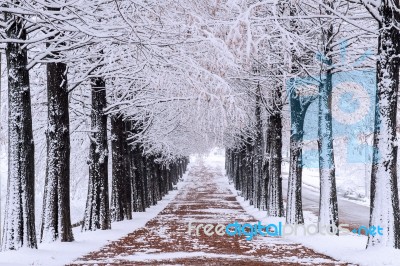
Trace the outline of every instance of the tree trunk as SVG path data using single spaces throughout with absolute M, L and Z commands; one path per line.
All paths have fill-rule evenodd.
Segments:
M 16 250 L 22 247 L 37 248 L 37 244 L 35 228 L 34 185 L 35 178 L 34 161 L 34 145 L 32 129 L 31 101 L 30 96 L 29 71 L 26 68 L 28 59 L 27 50 L 23 43 L 11 43 L 6 43 L 6 56 L 8 72 L 8 139 L 9 143 L 8 158 L 8 182 L 3 233 L 2 250 Z M 26 40 L 27 35 L 24 27 L 25 21 L 6 12 L 5 18 L 8 26 L 5 30 L 6 36 L 11 39 L 16 39 L 22 42 Z
M 261 191 L 260 208 L 262 210 L 267 210 L 268 206 L 268 187 L 270 176 L 270 152 L 271 136 L 270 132 L 271 128 L 269 127 L 270 120 L 269 122 L 270 117 L 268 115 L 266 123 L 266 130 L 263 135 L 263 141 L 262 145 L 263 151 L 263 155 L 261 181 L 260 187 Z
M 297 90 L 294 78 L 290 82 L 289 97 L 291 116 L 291 129 L 289 149 L 290 149 L 289 167 L 288 188 L 287 197 L 286 220 L 286 224 L 303 224 L 304 220 L 302 206 L 302 171 L 303 167 L 302 158 L 302 148 L 304 132 L 304 121 L 307 110 L 313 99 L 307 99 L 301 95 Z M 290 54 L 292 63 L 291 70 L 291 75 L 298 75 L 299 69 L 297 64 L 298 59 L 295 50 L 293 49 Z M 290 21 L 290 30 L 295 34 L 299 34 L 299 27 L 298 22 L 295 18 Z M 290 16 L 294 17 L 298 15 L 298 8 L 296 2 L 291 2 L 289 8 Z
M 105 230 L 111 228 L 108 187 L 108 160 L 107 137 L 107 117 L 103 111 L 106 106 L 106 96 L 105 81 L 101 78 L 92 78 L 92 101 L 91 124 L 91 128 L 92 132 L 90 138 L 91 141 L 89 155 L 89 187 L 83 226 L 83 231 L 100 229 Z
M 238 154 L 238 160 L 239 160 L 237 164 L 238 173 L 240 176 L 240 180 L 242 191 L 242 195 L 246 201 L 247 199 L 248 201 L 248 196 L 246 195 L 249 195 L 247 181 L 246 175 L 247 171 L 246 162 L 246 147 L 243 143 L 243 145 L 241 145 L 237 152 Z
M 133 163 L 134 175 L 135 179 L 134 180 L 136 189 L 137 201 L 137 211 L 141 212 L 145 211 L 146 206 L 145 199 L 145 190 L 143 176 L 143 168 L 142 151 L 138 144 L 135 144 L 133 151 L 132 150 L 133 156 Z
M 281 112 L 282 108 L 281 97 L 282 86 L 277 86 L 273 96 L 273 100 L 274 108 L 272 113 L 269 119 L 270 122 L 269 131 L 271 135 L 269 139 L 271 144 L 269 146 L 270 150 L 269 155 L 270 159 L 269 168 L 269 174 L 268 187 L 267 198 L 268 196 L 267 205 L 267 212 L 268 216 L 277 217 L 282 217 L 284 213 L 282 191 L 282 176 L 281 172 L 282 156 L 282 119 Z
M 263 132 L 263 128 L 261 114 L 261 95 L 260 84 L 257 85 L 255 115 L 256 119 L 256 131 L 254 143 L 253 169 L 253 190 L 254 188 L 253 196 L 253 200 L 255 208 L 260 208 L 261 196 L 261 185 L 262 173 L 263 153 L 262 146 Z
M 270 128 L 268 128 L 268 123 L 270 122 L 267 122 L 267 128 L 264 137 L 263 149 L 264 153 L 263 156 L 262 173 L 261 186 L 260 184 L 261 190 L 261 198 L 260 209 L 265 211 L 267 210 L 268 198 L 268 190 L 270 165 L 270 139 L 271 135 L 270 132 Z
M 242 173 L 241 151 L 241 149 L 237 148 L 239 149 L 235 149 L 234 152 L 232 150 L 231 157 L 232 163 L 231 163 L 233 171 L 234 181 L 235 179 L 235 185 L 237 190 L 241 190 L 243 193 Z
M 319 160 L 320 182 L 319 220 L 320 227 L 328 227 L 330 232 L 334 232 L 335 228 L 338 228 L 339 223 L 335 176 L 335 169 L 333 145 L 332 130 L 332 110 L 331 106 L 332 94 L 332 74 L 329 69 L 326 73 L 326 80 L 318 87 L 320 88 L 319 95 L 319 117 L 318 134 Z M 338 234 L 340 230 L 336 230 L 336 234 Z
M 120 221 L 126 219 L 132 219 L 131 199 L 132 195 L 130 177 L 129 168 L 125 156 L 129 157 L 129 153 L 127 153 L 125 142 L 127 137 L 125 131 L 125 123 L 121 115 L 116 115 L 111 117 L 112 151 L 112 184 L 111 207 L 111 217 L 112 221 Z
M 327 230 L 334 232 L 336 226 L 336 234 L 340 234 L 337 228 L 339 224 L 337 198 L 335 176 L 335 167 L 332 132 L 332 80 L 332 43 L 334 40 L 334 31 L 332 22 L 326 24 L 326 26 L 322 27 L 322 32 L 323 54 L 322 67 L 321 71 L 323 78 L 319 86 L 319 109 L 318 132 L 319 163 L 320 181 L 319 221 L 320 230 L 325 230 L 324 227 L 328 227 Z M 333 9 L 333 1 L 324 0 L 324 3 L 328 6 Z M 332 14 L 330 10 L 325 10 L 322 15 L 330 15 Z
M 381 226 L 383 235 L 369 235 L 368 240 L 367 248 L 374 246 L 387 246 L 396 248 L 400 248 L 400 227 L 399 206 L 396 163 L 397 159 L 396 123 L 398 90 L 399 82 L 399 60 L 400 46 L 399 42 L 400 36 L 397 26 L 400 21 L 400 15 L 399 11 L 400 5 L 397 1 L 386 1 L 382 1 L 379 10 L 383 20 L 379 22 L 378 52 L 377 71 L 377 86 L 375 120 L 375 126 L 373 148 L 373 157 L 371 179 L 371 193 L 370 226 Z
M 134 149 L 131 145 L 129 145 L 128 139 L 127 139 L 131 130 L 131 121 L 127 120 L 128 121 L 124 121 L 124 126 L 126 134 L 126 137 L 124 143 L 124 149 L 125 157 L 124 155 L 125 161 L 126 173 L 129 177 L 130 190 L 131 196 L 130 195 L 132 212 L 138 212 L 140 207 L 139 206 L 138 190 L 137 185 L 135 179 Z
M 307 109 L 311 102 L 304 104 L 302 103 L 300 95 L 295 95 L 295 91 L 291 91 L 290 101 L 291 117 L 290 153 L 289 173 L 288 182 L 287 202 L 286 217 L 286 223 L 291 224 L 303 224 L 304 220 L 302 206 L 302 146 L 304 131 L 303 129 L 305 116 Z
M 245 174 L 247 189 L 247 194 L 245 198 L 247 200 L 249 200 L 249 204 L 252 205 L 254 204 L 253 198 L 254 192 L 253 173 L 253 146 L 251 143 L 251 139 L 248 138 L 246 145 L 246 159 L 245 157 L 246 164 L 246 170 Z
M 74 240 L 72 232 L 70 213 L 70 144 L 69 121 L 69 103 L 67 85 L 67 66 L 63 63 L 47 63 L 47 83 L 48 105 L 48 128 L 46 133 L 47 141 L 47 161 L 43 207 L 41 234 L 41 242 L 51 242 L 59 239 L 63 242 L 69 242 Z
M 130 155 L 126 158 L 127 160 L 127 166 L 129 169 L 129 174 L 131 181 L 131 194 L 132 192 L 131 200 L 132 210 L 133 212 L 137 212 L 141 211 L 141 208 L 139 202 L 140 199 L 138 193 L 138 185 L 136 181 L 135 167 L 134 162 L 134 154 L 132 148 L 126 144 L 127 146 L 127 154 L 129 154 Z
M 143 167 L 142 170 L 142 177 L 143 183 L 145 204 L 145 208 L 149 208 L 151 205 L 151 194 L 149 190 L 150 182 L 149 162 L 148 158 L 144 156 L 141 157 Z

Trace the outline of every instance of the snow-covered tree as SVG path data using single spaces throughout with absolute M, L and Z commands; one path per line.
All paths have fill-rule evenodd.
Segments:
M 6 54 L 8 81 L 8 119 L 9 123 L 8 128 L 9 158 L 7 199 L 5 213 L 3 233 L 2 250 L 16 250 L 22 247 L 37 248 L 35 225 L 34 190 L 35 173 L 34 168 L 34 147 L 32 126 L 31 102 L 29 73 L 27 68 L 28 60 L 27 47 L 23 44 L 27 39 L 27 35 L 26 20 L 24 15 L 15 14 L 5 11 L 5 27 L 4 32 L 6 40 Z M 18 8 L 19 4 L 18 0 L 7 3 L 6 8 Z
M 400 52 L 399 34 L 400 12 L 399 13 L 400 4 L 396 1 L 366 1 L 362 0 L 357 2 L 364 6 L 377 21 L 379 27 L 378 36 L 377 73 L 377 85 L 373 149 L 373 155 L 371 179 L 371 197 L 370 226 L 381 226 L 383 229 L 383 236 L 377 236 L 369 235 L 367 247 L 380 246 L 387 246 L 396 248 L 400 248 L 400 218 L 397 177 L 397 169 L 396 165 L 397 157 L 396 123 L 397 103 L 397 98 L 399 83 L 399 63 L 398 59 Z

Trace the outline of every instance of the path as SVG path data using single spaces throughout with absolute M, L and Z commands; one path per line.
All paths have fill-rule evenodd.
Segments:
M 254 219 L 245 212 L 227 186 L 227 180 L 221 175 L 221 169 L 205 165 L 203 161 L 197 160 L 190 169 L 188 176 L 183 187 L 174 200 L 157 216 L 148 222 L 145 227 L 135 231 L 123 238 L 104 247 L 100 250 L 89 254 L 76 260 L 73 265 L 189 265 L 291 265 L 346 265 L 326 256 L 315 252 L 298 244 L 276 237 L 257 237 L 250 241 L 246 241 L 243 237 L 219 236 L 215 235 L 208 237 L 203 233 L 199 236 L 187 234 L 189 221 L 195 224 L 216 224 L 221 223 L 226 225 L 235 221 L 242 223 L 248 222 L 255 223 Z

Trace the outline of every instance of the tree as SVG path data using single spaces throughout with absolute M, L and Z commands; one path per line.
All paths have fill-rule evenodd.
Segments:
M 400 218 L 397 177 L 397 150 L 396 130 L 397 98 L 399 83 L 399 75 L 400 33 L 398 27 L 400 20 L 400 5 L 398 1 L 392 1 L 384 0 L 379 3 L 370 1 L 360 1 L 377 21 L 379 26 L 377 68 L 377 85 L 374 134 L 372 167 L 371 178 L 370 226 L 382 226 L 383 235 L 368 235 L 368 241 L 367 248 L 375 246 L 387 246 L 396 248 L 400 248 Z
M 276 85 L 272 93 L 272 106 L 275 106 L 269 110 L 268 129 L 270 136 L 268 136 L 269 144 L 268 146 L 269 150 L 268 154 L 269 156 L 268 184 L 267 199 L 267 212 L 269 216 L 276 217 L 283 217 L 284 215 L 282 188 L 282 173 L 281 169 L 282 161 L 282 110 L 283 106 L 282 101 L 282 85 Z
M 325 25 L 321 27 L 321 35 L 322 45 L 321 52 L 322 56 L 321 69 L 321 73 L 322 79 L 319 85 L 319 90 L 318 139 L 319 160 L 320 180 L 320 191 L 319 214 L 318 223 L 322 226 L 328 226 L 330 231 L 334 232 L 334 227 L 338 228 L 339 223 L 337 199 L 335 175 L 335 167 L 332 130 L 332 89 L 333 61 L 332 57 L 334 36 L 335 35 L 333 21 L 324 21 Z M 332 14 L 330 9 L 333 9 L 335 1 L 328 0 L 323 3 L 328 7 L 321 7 L 322 13 L 328 15 Z M 336 230 L 337 235 L 340 232 Z
M 47 91 L 48 121 L 48 128 L 46 133 L 47 141 L 46 173 L 41 230 L 41 242 L 50 242 L 59 239 L 63 242 L 69 242 L 74 240 L 71 224 L 70 211 L 70 134 L 68 80 L 67 77 L 67 65 L 62 62 L 50 62 L 46 64 L 47 70 Z M 54 52 L 49 57 L 53 59 L 59 56 L 59 52 Z M 61 8 L 49 8 L 50 11 L 59 12 Z M 52 44 L 48 43 L 46 47 L 51 49 Z M 60 46 L 65 46 L 65 43 L 61 43 Z
M 89 181 L 87 201 L 86 206 L 83 225 L 82 229 L 86 231 L 89 230 L 93 231 L 97 229 L 107 230 L 111 228 L 111 222 L 109 206 L 108 179 L 108 156 L 107 133 L 107 115 L 103 112 L 107 104 L 105 81 L 102 77 L 94 77 L 91 79 L 92 97 L 91 128 L 90 138 L 89 165 Z
M 304 121 L 306 112 L 312 101 L 309 99 L 304 102 L 305 97 L 303 97 L 296 87 L 295 78 L 291 78 L 289 84 L 288 83 L 289 104 L 291 112 L 290 121 L 290 133 L 289 148 L 290 152 L 289 165 L 288 188 L 287 195 L 286 218 L 286 223 L 291 224 L 303 224 L 304 222 L 302 203 L 302 172 L 303 168 L 302 155 L 302 145 L 304 133 Z M 296 61 L 297 57 L 296 49 L 293 46 L 290 51 L 291 63 L 290 73 L 294 75 L 298 75 L 299 69 Z M 289 31 L 299 35 L 299 22 L 295 19 L 291 19 L 289 22 Z M 292 17 L 298 15 L 298 6 L 292 2 L 289 6 L 289 15 Z
M 304 120 L 307 109 L 312 101 L 309 99 L 304 99 L 298 91 L 296 93 L 295 87 L 291 87 L 289 91 L 291 94 L 289 98 L 290 99 L 291 117 L 290 140 L 289 147 L 290 149 L 288 187 L 287 198 L 286 221 L 289 224 L 303 224 L 304 222 L 302 203 L 302 172 L 303 168 L 302 153 L 302 145 L 304 133 Z
M 125 122 L 122 115 L 115 115 L 111 117 L 111 136 L 112 158 L 112 182 L 111 205 L 111 217 L 112 221 L 120 221 L 126 219 L 132 219 L 132 177 L 128 163 L 129 163 L 130 155 L 127 144 L 127 135 L 125 129 Z
M 24 18 L 5 11 L 5 20 L 7 25 L 5 31 L 6 37 L 14 41 L 6 43 L 6 53 L 8 80 L 8 93 L 9 105 L 8 119 L 9 123 L 8 128 L 9 154 L 8 185 L 3 233 L 2 250 L 16 250 L 22 247 L 37 248 L 35 225 L 34 190 L 34 146 L 32 128 L 32 121 L 30 91 L 29 74 L 27 67 L 28 61 L 27 49 L 24 45 L 27 35 Z M 18 5 L 18 1 L 11 1 L 12 5 Z
M 54 241 L 59 238 L 65 242 L 73 241 L 73 238 L 70 215 L 70 195 L 69 191 L 70 167 L 70 143 L 69 120 L 69 103 L 67 85 L 67 67 L 65 63 L 47 63 L 47 84 L 48 106 L 48 129 L 46 133 L 47 137 L 47 161 L 45 186 L 41 234 L 41 241 Z
M 255 134 L 253 142 L 254 149 L 253 160 L 252 159 L 253 167 L 252 177 L 253 181 L 253 203 L 256 208 L 260 208 L 263 203 L 264 205 L 266 199 L 265 195 L 266 191 L 262 190 L 262 186 L 266 186 L 265 185 L 263 174 L 263 166 L 262 168 L 263 160 L 263 122 L 261 116 L 261 96 L 262 98 L 260 86 L 261 85 L 257 84 L 257 88 L 255 92 L 255 118 L 256 122 L 255 127 Z M 264 195 L 260 194 L 264 191 Z M 264 201 L 262 204 L 262 199 Z

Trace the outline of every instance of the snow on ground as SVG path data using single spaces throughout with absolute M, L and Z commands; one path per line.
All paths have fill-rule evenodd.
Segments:
M 301 235 L 297 236 L 287 236 L 283 237 L 315 250 L 317 252 L 327 255 L 335 259 L 366 266 L 387 265 L 399 265 L 400 257 L 400 250 L 397 250 L 389 248 L 375 248 L 366 250 L 367 237 L 363 235 L 349 234 L 350 235 L 332 236 L 323 235 L 305 236 Z M 252 206 L 240 196 L 237 196 L 237 199 L 245 210 L 263 224 L 277 224 L 281 221 L 285 225 L 285 218 L 266 217 L 266 212 L 258 210 Z M 313 224 L 316 225 L 318 218 L 310 212 L 306 211 L 304 213 L 305 225 Z M 229 185 L 232 191 L 236 192 L 232 185 Z
M 297 236 L 283 236 L 285 238 L 301 244 L 318 252 L 329 256 L 335 259 L 366 266 L 387 265 L 399 265 L 400 257 L 400 250 L 396 250 L 391 248 L 375 248 L 366 250 L 367 237 L 362 235 L 360 236 L 352 233 L 347 235 L 335 236 L 320 235 L 308 236 L 301 235 Z M 265 211 L 261 211 L 249 205 L 249 202 L 244 200 L 239 191 L 235 190 L 233 184 L 229 184 L 228 178 L 225 178 L 225 182 L 220 182 L 220 185 L 227 185 L 233 193 L 238 196 L 236 198 L 244 209 L 257 220 L 261 221 L 263 225 L 268 224 L 277 224 L 280 222 L 285 225 L 285 218 L 279 218 L 267 217 Z M 220 167 L 225 174 L 224 156 L 222 150 L 214 150 L 206 160 L 206 164 L 212 167 Z M 318 218 L 310 212 L 304 211 L 305 225 L 313 224 L 316 225 Z
M 198 236 L 194 235 L 194 231 L 209 224 L 227 224 L 236 221 L 242 224 L 255 222 L 254 218 L 249 215 L 239 204 L 227 185 L 226 178 L 220 166 L 215 167 L 205 166 L 204 159 L 198 157 L 193 163 L 184 187 L 166 209 L 159 214 L 145 229 L 139 230 L 87 256 L 80 258 L 73 262 L 73 265 L 102 264 L 127 264 L 132 265 L 140 261 L 153 265 L 210 265 L 229 264 L 246 265 L 280 263 L 280 264 L 291 263 L 314 265 L 341 265 L 345 262 L 333 260 L 326 256 L 315 252 L 303 246 L 282 238 L 255 239 L 251 241 L 247 241 L 244 236 L 239 237 L 211 235 L 207 237 L 204 230 Z M 193 230 L 193 235 L 187 231 L 189 227 Z M 199 226 L 195 230 L 191 222 Z
M 139 228 L 144 226 L 146 222 L 156 216 L 177 194 L 177 189 L 169 193 L 157 206 L 153 206 L 144 213 L 134 213 L 133 220 L 114 223 L 112 225 L 112 230 L 89 232 L 80 232 L 80 228 L 74 228 L 75 241 L 71 243 L 63 243 L 59 242 L 48 244 L 39 244 L 38 250 L 25 249 L 0 253 L 0 265 L 63 265 L 73 260 L 78 257 L 100 248 L 109 242 L 117 239 Z M 400 251 L 387 248 L 377 248 L 366 250 L 367 236 L 350 235 L 334 236 L 284 236 L 286 238 L 339 260 L 364 265 L 397 265 L 400 260 Z M 237 196 L 237 200 L 248 213 L 265 224 L 284 222 L 284 218 L 276 218 L 266 217 L 266 212 L 258 210 L 246 202 L 241 196 Z M 224 150 L 215 148 L 205 160 L 206 164 L 211 167 L 219 167 L 224 174 Z M 316 216 L 309 212 L 305 211 L 305 224 L 316 224 L 317 220 Z M 305 176 L 312 187 L 317 187 L 315 180 L 315 175 L 310 175 L 306 172 Z M 234 189 L 232 184 L 229 184 L 227 177 L 218 184 L 227 186 L 237 195 L 240 193 Z M 3 162 L 0 168 L 0 173 L 4 182 L 6 173 L 6 166 Z M 2 182 L 1 197 L 4 199 L 5 188 Z M 195 161 L 195 156 L 190 159 Z M 307 176 L 314 176 L 311 178 L 307 178 Z M 2 154 L 4 157 L 4 150 Z
M 116 240 L 124 236 L 145 225 L 148 221 L 152 219 L 167 206 L 170 201 L 177 195 L 178 191 L 181 187 L 183 182 L 179 182 L 175 189 L 171 191 L 155 206 L 151 207 L 144 212 L 133 213 L 133 219 L 129 221 L 113 222 L 111 230 L 101 230 L 90 232 L 81 232 L 80 227 L 73 229 L 75 240 L 74 242 L 66 243 L 65 242 L 43 243 L 39 244 L 37 250 L 25 248 L 15 251 L 0 252 L 0 265 L 10 266 L 29 265 L 40 265 L 51 266 L 64 265 L 71 262 L 75 259 L 92 251 L 98 250 L 109 242 Z M 186 174 L 183 177 L 184 181 L 187 177 Z
M 336 179 L 337 193 L 344 199 L 361 204 L 365 206 L 369 206 L 369 198 L 365 196 L 366 192 L 365 185 L 365 175 L 370 175 L 369 172 L 366 174 L 364 172 L 364 166 L 360 167 L 359 165 L 348 165 L 344 166 L 345 170 L 341 169 L 336 171 Z M 319 192 L 319 169 L 315 168 L 303 168 L 303 185 L 307 186 L 311 189 L 318 190 Z M 283 171 L 283 177 L 287 180 L 288 171 Z M 369 182 L 369 177 L 366 181 Z

